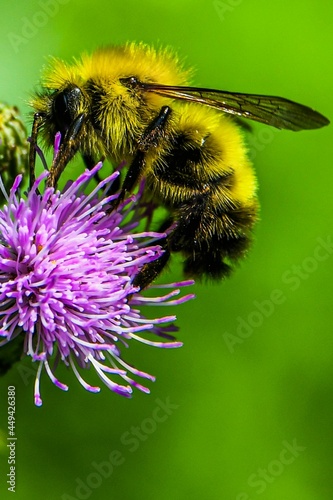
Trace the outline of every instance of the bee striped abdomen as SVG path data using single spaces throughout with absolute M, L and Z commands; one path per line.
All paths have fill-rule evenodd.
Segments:
M 255 177 L 244 147 L 240 130 L 231 120 L 220 116 L 216 117 L 216 111 L 200 108 L 197 124 L 193 118 L 193 109 L 191 109 L 191 121 L 187 121 L 184 113 L 175 127 L 176 132 L 169 138 L 167 146 L 163 143 L 163 148 L 153 160 L 148 170 L 155 175 L 148 174 L 148 180 L 155 193 L 160 191 L 178 227 L 168 237 L 169 252 L 180 252 L 185 256 L 184 269 L 186 274 L 197 277 L 204 275 L 214 279 L 218 279 L 228 274 L 233 263 L 245 254 L 251 240 L 250 231 L 256 219 L 257 207 Z M 158 183 L 154 186 L 153 178 L 158 179 Z M 209 119 L 210 128 L 205 124 Z

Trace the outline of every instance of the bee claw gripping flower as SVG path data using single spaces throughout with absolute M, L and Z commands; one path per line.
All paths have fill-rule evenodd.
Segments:
M 116 196 L 100 196 L 101 190 L 118 176 L 116 171 L 86 195 L 83 190 L 101 167 L 98 163 L 94 169 L 87 171 L 60 191 L 50 187 L 40 189 L 48 174 L 45 170 L 37 179 L 27 195 L 20 196 L 21 175 L 16 178 L 0 214 L 0 346 L 4 346 L 20 337 L 24 338 L 23 350 L 38 366 L 35 382 L 35 405 L 41 406 L 40 385 L 41 374 L 44 369 L 54 384 L 65 391 L 69 388 L 55 377 L 55 367 L 61 361 L 71 368 L 82 386 L 89 391 L 98 392 L 100 388 L 88 384 L 81 375 L 82 370 L 93 366 L 99 377 L 110 390 L 125 396 L 131 396 L 133 386 L 145 392 L 150 391 L 130 377 L 134 376 L 154 380 L 152 376 L 129 365 L 122 358 L 121 347 L 127 347 L 130 340 L 134 339 L 153 346 L 172 348 L 182 345 L 168 333 L 176 329 L 172 326 L 175 316 L 166 316 L 151 320 L 144 317 L 138 308 L 142 305 L 174 305 L 189 300 L 193 294 L 173 298 L 180 293 L 179 287 L 193 283 L 189 281 L 168 285 L 174 290 L 154 298 L 148 298 L 132 284 L 132 280 L 143 265 L 157 259 L 163 251 L 157 241 L 163 235 L 149 231 L 134 232 L 139 223 L 145 216 L 146 209 L 140 201 L 140 193 L 121 203 L 117 209 L 107 214 L 108 203 Z M 156 336 L 156 341 L 141 336 L 146 330 Z

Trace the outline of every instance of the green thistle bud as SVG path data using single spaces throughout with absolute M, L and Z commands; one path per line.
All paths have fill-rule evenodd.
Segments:
M 27 170 L 29 150 L 29 145 L 27 141 L 27 134 L 26 129 L 21 118 L 17 107 L 13 107 L 0 103 L 0 173 L 2 180 L 7 192 L 8 192 L 15 178 L 19 174 L 24 174 Z M 5 200 L 0 190 L 0 204 Z

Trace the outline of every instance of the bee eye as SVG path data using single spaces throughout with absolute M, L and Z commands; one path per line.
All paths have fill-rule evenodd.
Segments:
M 139 80 L 134 76 L 130 76 L 132 77 L 121 78 L 119 79 L 122 84 L 130 88 L 135 88 L 139 86 Z
M 54 116 L 58 129 L 61 133 L 65 133 L 72 123 L 78 114 L 80 99 L 82 95 L 81 90 L 77 87 L 75 87 L 70 89 L 66 89 L 57 93 L 53 101 L 53 108 Z

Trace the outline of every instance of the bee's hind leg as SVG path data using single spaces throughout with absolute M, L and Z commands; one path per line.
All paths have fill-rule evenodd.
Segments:
M 112 204 L 112 210 L 116 208 L 126 195 L 131 192 L 142 175 L 145 165 L 145 160 L 146 154 L 152 147 L 156 147 L 163 136 L 165 131 L 165 127 L 171 113 L 171 108 L 165 105 L 151 123 L 147 126 L 138 143 L 137 151 L 124 179 L 119 196 Z M 155 280 L 164 268 L 169 260 L 170 256 L 170 251 L 168 245 L 168 236 L 156 241 L 163 248 L 163 254 L 155 260 L 143 266 L 137 275 L 134 277 L 133 284 L 143 289 Z M 169 219 L 161 228 L 162 233 L 169 225 Z
M 167 239 L 162 240 L 158 242 L 161 246 L 164 251 L 162 255 L 155 260 L 149 263 L 144 265 L 139 272 L 133 279 L 133 285 L 141 288 L 139 289 L 144 289 L 148 286 L 157 278 L 164 268 L 168 262 L 170 257 L 170 252 L 168 248 Z
M 133 284 L 140 287 L 140 289 L 143 289 L 150 285 L 159 275 L 163 270 L 167 264 L 169 260 L 171 255 L 169 247 L 168 235 L 159 239 L 156 243 L 161 246 L 163 250 L 163 254 L 155 260 L 149 263 L 144 265 L 136 276 L 134 277 Z M 167 217 L 160 226 L 158 230 L 159 233 L 165 233 L 171 226 L 174 220 L 170 217 Z

